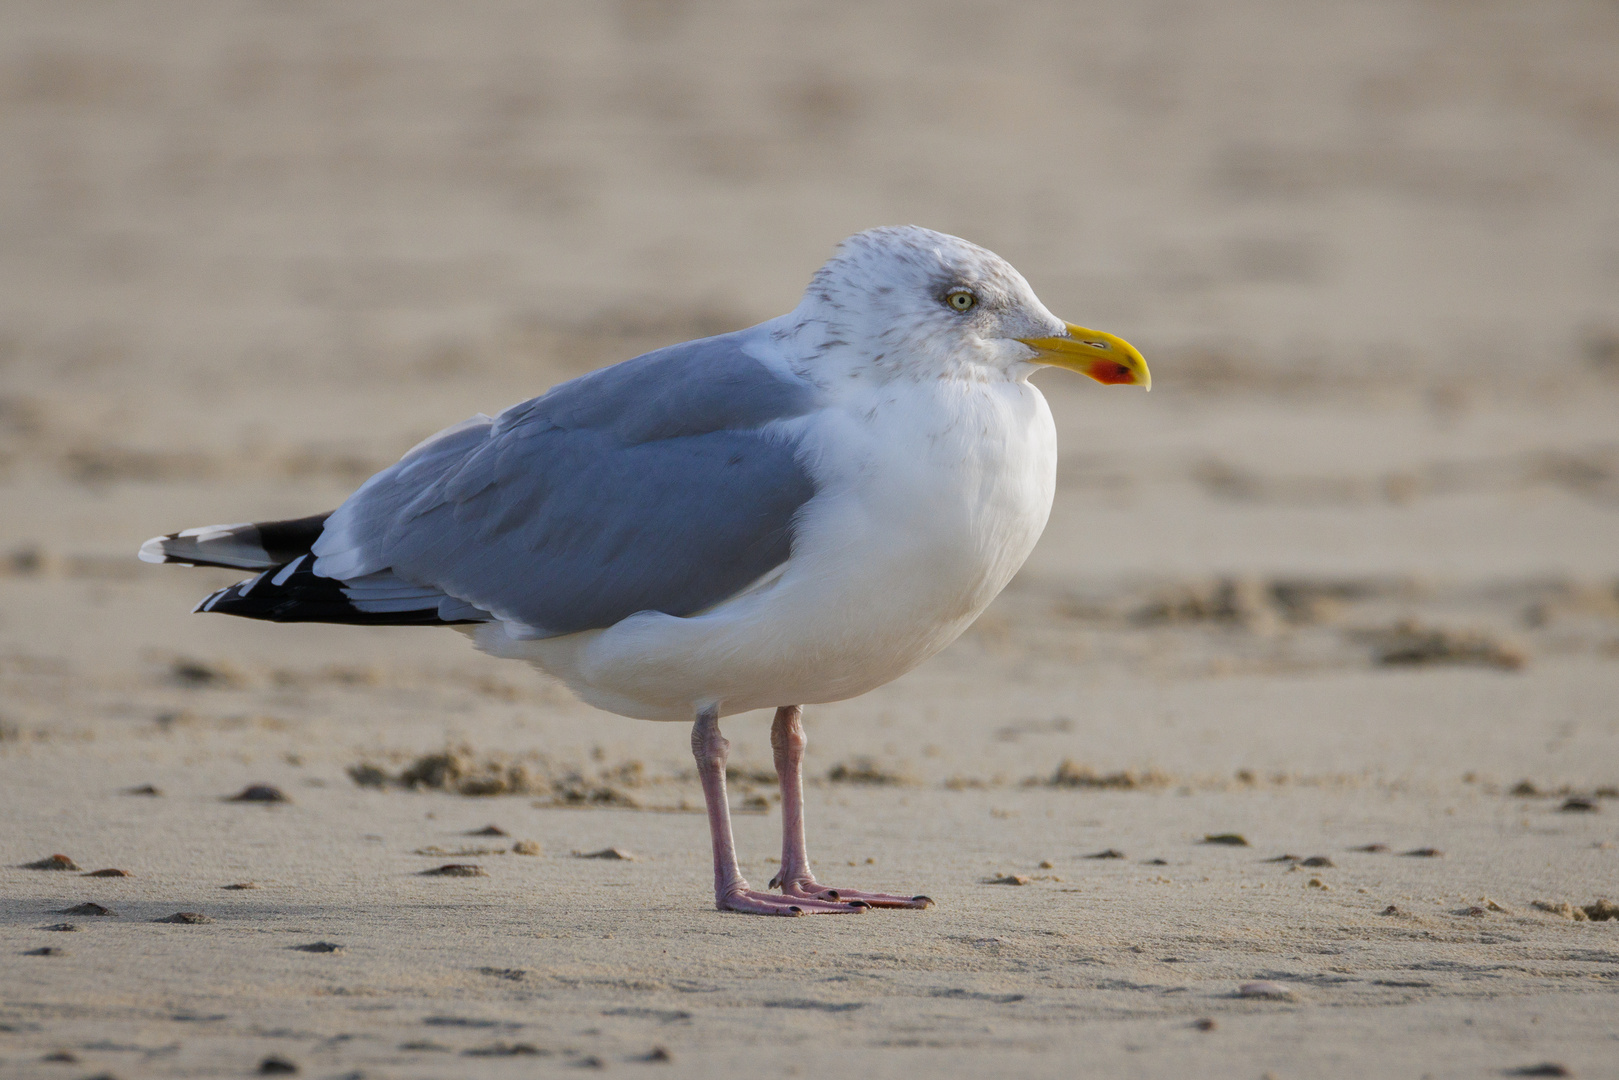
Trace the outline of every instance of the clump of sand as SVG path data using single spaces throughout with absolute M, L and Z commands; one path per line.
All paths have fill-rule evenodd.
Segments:
M 1539 910 L 1578 922 L 1619 920 L 1619 904 L 1605 899 L 1599 899 L 1590 904 L 1578 906 L 1566 901 L 1555 901 L 1539 900 L 1533 901 L 1531 906 Z
M 1062 788 L 1079 788 L 1132 790 L 1142 788 L 1154 788 L 1166 786 L 1171 782 L 1168 776 L 1155 770 L 1138 771 L 1122 770 L 1109 773 L 1099 773 L 1087 766 L 1080 765 L 1069 759 L 1063 759 L 1054 772 L 1048 777 L 1032 776 L 1023 781 L 1024 787 L 1044 786 Z
M 504 795 L 538 796 L 560 806 L 581 804 L 635 807 L 639 802 L 627 791 L 650 783 L 643 762 L 632 760 L 596 770 L 593 776 L 579 768 L 554 765 L 546 759 L 514 760 L 500 754 L 480 754 L 465 745 L 419 756 L 394 773 L 370 761 L 352 765 L 346 770 L 352 781 L 363 787 L 445 791 L 472 797 Z
M 1393 666 L 1411 666 L 1445 664 L 1486 666 L 1504 670 L 1517 670 L 1525 665 L 1525 657 L 1521 651 L 1498 640 L 1491 635 L 1476 631 L 1460 631 L 1426 626 L 1407 618 L 1386 629 L 1359 632 L 1356 637 L 1373 647 L 1378 664 Z

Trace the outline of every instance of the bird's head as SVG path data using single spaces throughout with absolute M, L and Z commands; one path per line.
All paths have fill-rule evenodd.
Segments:
M 822 351 L 856 351 L 860 362 L 892 375 L 947 376 L 999 371 L 1024 376 L 1036 365 L 1052 365 L 1079 371 L 1102 383 L 1151 387 L 1150 371 L 1138 350 L 1118 337 L 1062 321 L 1043 305 L 1019 271 L 994 253 L 956 237 L 913 226 L 875 228 L 848 238 L 811 281 L 796 315 L 816 325 Z

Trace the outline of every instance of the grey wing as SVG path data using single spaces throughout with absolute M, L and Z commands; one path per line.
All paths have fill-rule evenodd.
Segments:
M 791 550 L 793 517 L 816 490 L 789 439 L 766 425 L 811 410 L 814 392 L 807 384 L 775 372 L 744 352 L 738 335 L 726 335 L 657 351 L 567 383 L 494 419 L 479 417 L 437 435 L 373 478 L 332 515 L 313 549 L 317 574 L 350 581 L 379 574 L 445 595 L 526 628 L 525 635 L 548 636 L 604 627 L 642 610 L 690 616 L 732 595 L 786 560 Z

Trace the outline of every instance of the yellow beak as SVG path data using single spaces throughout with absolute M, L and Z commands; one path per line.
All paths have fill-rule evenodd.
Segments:
M 1150 392 L 1151 376 L 1147 364 L 1138 350 L 1122 339 L 1110 334 L 1066 323 L 1067 336 L 1023 339 L 1018 340 L 1036 350 L 1035 362 L 1066 368 L 1084 374 L 1101 383 L 1112 385 L 1141 385 Z

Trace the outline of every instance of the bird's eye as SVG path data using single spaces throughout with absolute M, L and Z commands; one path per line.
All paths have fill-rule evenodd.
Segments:
M 972 292 L 964 290 L 957 290 L 949 293 L 946 298 L 947 304 L 958 312 L 965 312 L 972 309 L 977 304 L 977 299 Z

